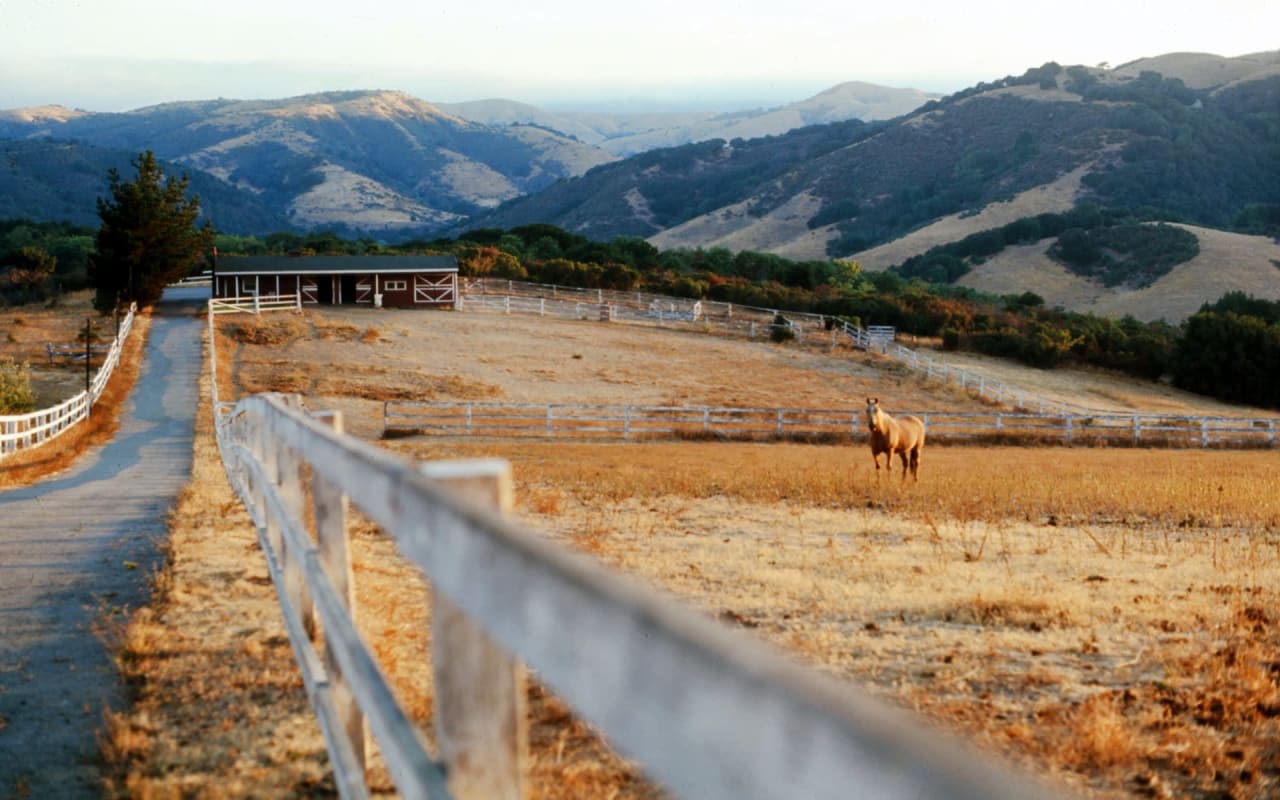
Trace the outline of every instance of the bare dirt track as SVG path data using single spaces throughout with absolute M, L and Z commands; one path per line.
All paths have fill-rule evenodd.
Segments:
M 503 456 L 515 465 L 519 514 L 534 526 L 826 671 L 1096 797 L 1269 797 L 1279 790 L 1280 562 L 1280 471 L 1272 452 L 927 447 L 919 485 L 877 480 L 864 447 L 715 442 L 587 443 L 424 438 L 381 443 L 413 459 Z M 237 391 L 300 391 L 313 409 L 340 408 L 356 435 L 377 440 L 384 399 L 481 399 L 509 401 L 851 407 L 873 394 L 892 408 L 978 408 L 977 401 L 861 353 L 749 342 L 612 324 L 469 314 L 344 310 L 225 321 L 224 372 Z M 172 587 L 165 602 L 142 620 L 126 653 L 147 691 L 115 726 L 122 749 L 120 782 L 136 795 L 181 787 L 214 795 L 251 767 L 256 787 L 321 794 L 331 787 L 313 771 L 324 759 L 281 675 L 288 653 L 270 622 L 271 588 L 262 584 L 259 558 L 214 470 L 193 484 L 179 509 Z M 428 720 L 433 701 L 423 661 L 428 615 L 417 580 L 374 528 L 361 528 L 354 545 L 362 625 L 414 714 Z M 534 797 L 653 797 L 662 794 L 633 765 L 608 754 L 568 710 L 534 686 Z M 1054 390 L 1093 392 L 1124 408 L 1204 408 L 1197 398 L 1081 372 Z M 189 631 L 216 620 L 253 620 L 230 636 L 198 642 Z M 241 725 L 246 692 L 255 697 L 251 725 Z M 271 732 L 288 729 L 287 758 Z

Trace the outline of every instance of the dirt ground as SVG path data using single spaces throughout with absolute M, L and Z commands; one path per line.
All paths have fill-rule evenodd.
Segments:
M 514 464 L 518 515 L 536 528 L 870 692 L 1094 797 L 1270 797 L 1280 791 L 1280 550 L 1280 466 L 1272 453 L 955 447 L 927 448 L 919 484 L 879 480 L 863 446 L 706 442 L 542 442 L 419 437 L 378 443 L 415 460 L 498 455 Z M 379 442 L 382 404 L 387 399 L 618 403 L 853 408 L 874 394 L 890 409 L 985 409 L 969 396 L 853 350 L 775 345 L 615 324 L 462 313 L 347 309 L 224 321 L 227 390 L 302 392 L 312 410 L 341 409 L 355 435 Z M 209 796 L 241 796 L 212 789 L 248 763 L 263 788 L 327 794 L 321 747 L 300 716 L 280 632 L 269 622 L 273 590 L 262 584 L 260 559 L 215 471 L 198 468 L 174 532 L 175 563 L 168 600 L 142 621 L 127 659 L 148 691 L 115 727 L 132 796 L 203 786 Z M 362 626 L 413 714 L 427 723 L 433 703 L 425 657 L 428 612 L 420 583 L 376 529 L 360 527 L 353 543 Z M 534 797 L 654 797 L 663 794 L 632 764 L 611 754 L 562 704 L 535 685 L 531 691 Z M 1192 413 L 1217 407 L 1201 399 L 1096 373 L 1045 373 L 992 365 L 1002 380 L 1036 391 L 1090 396 L 1126 409 Z M 207 645 L 189 636 L 212 619 L 254 621 Z M 236 722 L 247 696 L 257 697 L 247 731 Z M 288 726 L 286 758 L 272 726 Z M 199 698 L 188 694 L 192 673 L 201 673 Z M 173 641 L 153 658 L 147 643 Z

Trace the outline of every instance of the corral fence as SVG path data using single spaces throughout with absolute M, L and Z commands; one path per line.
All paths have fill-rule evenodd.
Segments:
M 387 438 L 420 434 L 509 437 L 646 439 L 661 438 L 772 439 L 862 441 L 868 437 L 863 409 L 742 408 L 698 406 L 591 405 L 472 402 L 423 402 L 389 401 L 384 403 L 383 434 Z M 1217 448 L 1269 448 L 1277 445 L 1277 420 L 1128 414 L 1061 415 L 996 412 L 963 413 L 930 411 L 901 411 L 894 416 L 913 414 L 921 418 L 931 441 L 1084 444 Z
M 137 304 L 131 304 L 128 313 L 121 321 L 113 342 L 107 349 L 102 363 L 90 379 L 88 388 L 75 396 L 53 407 L 19 415 L 0 415 L 0 459 L 11 453 L 38 446 L 62 434 L 79 422 L 89 417 L 93 404 L 97 402 L 119 360 L 123 345 L 132 329 Z M 79 345 L 80 356 L 84 357 L 85 345 Z
M 944 360 L 902 345 L 893 326 L 869 325 L 864 328 L 834 316 L 761 308 L 707 300 L 698 301 L 639 292 L 626 292 L 545 285 L 502 279 L 468 279 L 463 285 L 457 309 L 476 312 L 533 314 L 567 319 L 619 321 L 754 338 L 771 338 L 774 331 L 783 327 L 795 341 L 848 346 L 885 356 L 929 379 L 956 386 L 980 398 L 1016 409 L 1038 414 L 1079 415 L 1107 414 L 1105 410 L 1049 399 L 987 377 L 979 371 L 949 364 Z
M 114 344 L 91 344 L 87 347 L 83 344 L 62 344 L 46 343 L 46 352 L 49 364 L 54 364 L 57 358 L 66 358 L 72 360 L 83 360 L 104 354 L 110 351 Z
M 258 314 L 271 311 L 285 310 L 302 311 L 301 294 L 286 294 L 284 295 L 253 295 L 225 298 L 214 298 L 209 300 L 208 308 L 210 315 L 215 315 L 231 313 L 247 313 Z
M 552 541 L 501 513 L 513 504 L 510 465 L 500 460 L 414 464 L 343 434 L 340 414 L 307 414 L 296 396 L 254 395 L 233 405 L 217 400 L 216 355 L 211 354 L 217 440 L 229 480 L 254 521 L 306 687 L 325 738 L 341 796 L 366 797 L 366 763 L 374 743 L 401 797 L 520 798 L 526 793 L 527 735 L 522 681 L 524 664 L 652 777 L 682 797 L 701 798 L 982 798 L 1052 797 L 1056 792 L 844 684 L 792 661 L 753 637 L 727 627 Z M 347 524 L 350 503 L 381 527 L 431 584 L 436 753 L 430 752 L 422 733 L 400 705 L 369 645 L 358 632 Z M 214 342 L 214 315 L 209 316 L 210 343 Z

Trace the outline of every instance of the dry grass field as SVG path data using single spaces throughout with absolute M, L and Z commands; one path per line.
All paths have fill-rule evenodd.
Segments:
M 85 362 L 60 358 L 50 365 L 45 343 L 70 344 L 83 336 L 85 320 L 89 318 L 96 341 L 110 342 L 115 334 L 115 320 L 99 316 L 92 308 L 92 294 L 87 291 L 70 295 L 58 307 L 28 306 L 0 309 L 0 355 L 29 365 L 38 408 L 49 408 L 75 396 L 85 388 Z M 66 469 L 89 447 L 109 440 L 118 427 L 118 413 L 137 377 L 151 319 L 143 312 L 135 318 L 133 330 L 125 345 L 120 362 L 94 408 L 94 413 L 88 421 L 79 424 L 44 446 L 6 456 L 0 464 L 0 488 L 28 484 Z M 93 358 L 91 368 L 96 369 L 102 359 Z
M 92 293 L 87 291 L 68 294 L 57 306 L 37 305 L 0 308 L 0 356 L 12 357 L 18 363 L 27 363 L 32 369 L 32 385 L 36 392 L 38 405 L 42 408 L 54 405 L 73 396 L 84 388 L 84 362 L 59 357 L 53 365 L 49 363 L 45 344 L 83 344 L 85 321 L 90 320 L 95 343 L 109 343 L 115 334 L 114 319 L 99 316 L 92 306 Z
M 419 437 L 381 443 L 415 460 L 499 455 L 513 462 L 519 515 L 541 531 L 858 687 L 1093 797 L 1265 798 L 1280 794 L 1280 467 L 1274 453 L 1137 449 L 926 447 L 919 483 L 876 477 L 867 447 L 784 443 L 547 441 Z M 347 310 L 220 320 L 222 394 L 298 390 L 313 410 L 339 408 L 356 436 L 379 438 L 382 400 L 404 398 L 852 407 L 874 393 L 890 408 L 977 409 L 977 401 L 859 353 L 764 344 L 602 323 L 464 314 Z M 133 708 L 112 719 L 106 743 L 114 795 L 124 797 L 325 795 L 333 792 L 252 531 L 218 470 L 205 408 L 197 443 L 196 476 L 173 516 L 172 566 L 157 578 L 158 602 L 114 634 L 136 695 Z M 429 610 L 421 582 L 374 526 L 359 524 L 353 541 L 360 624 L 415 718 L 430 720 Z M 663 797 L 635 766 L 611 753 L 568 708 L 534 682 L 530 689 L 533 797 Z M 1085 373 L 1071 376 L 1075 386 L 1126 408 L 1195 411 L 1203 400 Z M 387 778 L 375 770 L 375 787 L 389 792 Z

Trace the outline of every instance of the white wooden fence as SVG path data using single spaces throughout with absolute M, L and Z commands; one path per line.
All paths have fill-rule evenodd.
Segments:
M 868 436 L 863 409 L 745 408 L 697 406 L 588 405 L 473 402 L 421 402 L 391 401 L 384 403 L 383 428 L 385 437 L 425 434 L 560 438 L 715 438 L 732 439 L 863 440 Z M 900 411 L 894 415 L 913 414 L 923 418 L 930 440 L 1004 443 L 1125 444 L 1140 446 L 1271 448 L 1277 446 L 1277 418 L 1188 417 L 1133 414 L 1087 415 L 992 412 L 964 413 L 929 411 Z
M 526 738 L 520 665 L 524 664 L 649 774 L 683 798 L 803 798 L 1048 798 L 1058 793 L 846 685 L 799 665 L 744 632 L 730 629 L 539 535 L 500 512 L 511 504 L 510 467 L 502 460 L 415 465 L 342 433 L 339 415 L 307 415 L 295 397 L 258 394 L 232 405 L 218 402 L 216 371 L 213 379 L 218 445 L 230 480 L 256 524 L 305 683 L 326 739 L 341 795 L 364 798 L 367 728 L 402 797 L 523 798 Z M 424 572 L 433 589 L 432 651 L 440 754 L 434 757 L 399 703 L 356 625 L 345 521 L 352 502 L 395 540 L 402 554 Z
M 38 446 L 65 432 L 77 423 L 89 417 L 92 406 L 99 398 L 119 360 L 123 345 L 132 329 L 137 304 L 131 304 L 129 311 L 120 324 L 119 330 L 102 363 L 92 377 L 88 389 L 53 407 L 19 415 L 0 415 L 0 459 L 11 453 Z
M 286 294 L 284 295 L 253 295 L 225 298 L 210 298 L 208 307 L 210 315 L 214 315 L 230 313 L 248 313 L 259 314 L 263 312 L 282 310 L 288 310 L 301 311 L 301 294 Z

